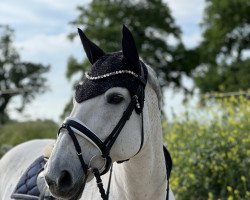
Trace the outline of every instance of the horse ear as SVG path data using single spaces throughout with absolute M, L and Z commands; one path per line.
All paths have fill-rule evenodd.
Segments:
M 122 47 L 122 51 L 125 58 L 133 65 L 137 67 L 139 62 L 139 58 L 138 53 L 134 39 L 129 29 L 124 25 L 123 26 L 123 30 Z
M 102 56 L 105 55 L 104 51 L 95 44 L 89 40 L 85 34 L 84 34 L 82 30 L 78 28 L 78 32 L 84 49 L 89 60 L 92 65 Z

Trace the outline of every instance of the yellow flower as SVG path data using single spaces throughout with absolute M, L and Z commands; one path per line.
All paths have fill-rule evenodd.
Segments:
M 228 192 L 232 192 L 233 190 L 231 186 L 227 186 L 227 188 Z
M 233 200 L 233 196 L 230 195 L 227 199 L 228 200 Z
M 242 182 L 246 182 L 246 177 L 245 176 L 241 176 L 241 178 Z
M 208 195 L 208 200 L 213 200 L 213 193 L 209 192 Z
M 194 174 L 190 173 L 188 175 L 191 180 L 194 180 L 195 178 Z
M 235 142 L 235 139 L 231 136 L 228 137 L 228 142 L 232 142 L 231 143 Z
M 239 191 L 235 189 L 234 192 L 235 195 L 238 195 L 239 193 Z

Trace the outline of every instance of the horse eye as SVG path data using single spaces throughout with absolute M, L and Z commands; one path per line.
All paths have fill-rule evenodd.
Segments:
M 112 94 L 107 97 L 107 102 L 111 104 L 117 104 L 121 103 L 124 99 L 124 97 L 122 95 L 118 94 Z

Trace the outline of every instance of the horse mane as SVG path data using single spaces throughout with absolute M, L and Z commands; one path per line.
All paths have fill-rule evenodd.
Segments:
M 154 70 L 150 66 L 146 65 L 146 66 L 148 70 L 148 82 L 156 93 L 157 96 L 159 109 L 161 110 L 162 104 L 163 104 L 162 99 L 162 93 L 158 79 L 156 74 Z

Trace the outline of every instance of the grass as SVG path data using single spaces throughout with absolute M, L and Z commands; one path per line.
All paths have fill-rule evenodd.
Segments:
M 5 147 L 15 146 L 15 145 L 19 144 L 28 140 L 36 139 L 49 138 L 55 138 L 58 129 L 58 125 L 54 122 L 49 120 L 36 120 L 38 121 L 17 122 L 11 122 L 6 124 L 2 126 L 0 126 L 0 146 L 3 151 L 4 151 Z M 5 152 L 0 152 L 0 156 L 1 158 L 1 154 Z

